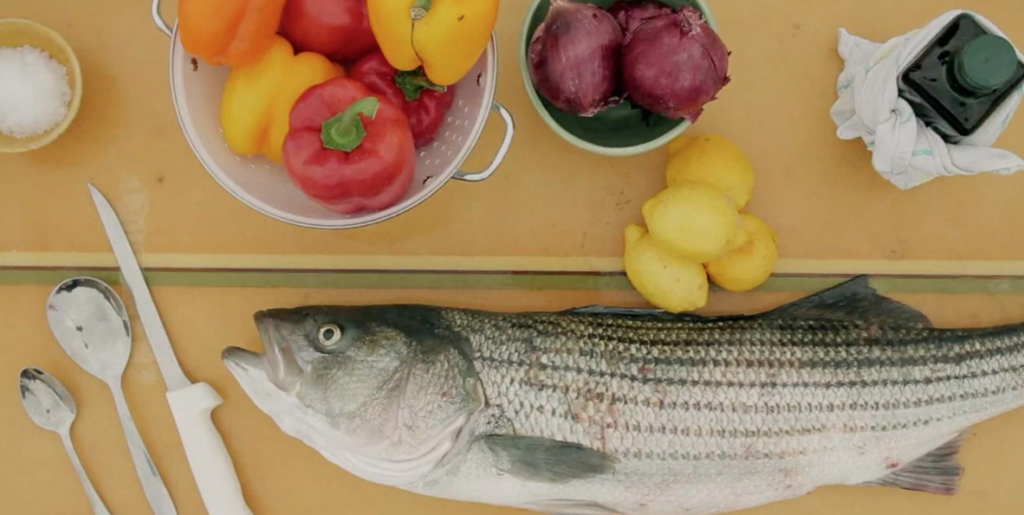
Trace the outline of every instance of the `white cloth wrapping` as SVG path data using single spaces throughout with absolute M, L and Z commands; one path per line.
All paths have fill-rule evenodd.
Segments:
M 923 28 L 879 44 L 852 35 L 840 28 L 838 51 L 846 63 L 837 83 L 838 100 L 831 109 L 831 115 L 838 128 L 837 135 L 844 140 L 861 138 L 873 154 L 872 165 L 886 179 L 904 191 L 941 176 L 970 175 L 989 172 L 1006 176 L 1024 168 L 1024 160 L 1008 151 L 990 148 L 1007 125 L 1024 97 L 1024 85 L 1012 93 L 998 110 L 972 135 L 957 144 L 949 144 L 917 118 L 908 102 L 899 96 L 898 82 L 902 73 L 942 29 L 956 16 L 966 11 L 956 10 L 944 14 Z M 1006 37 L 997 27 L 979 15 L 971 13 L 989 32 Z

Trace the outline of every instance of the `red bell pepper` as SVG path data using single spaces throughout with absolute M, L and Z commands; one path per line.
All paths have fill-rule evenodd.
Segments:
M 379 47 L 372 31 L 368 17 L 366 0 L 288 0 L 285 5 L 280 27 L 280 33 L 300 51 L 309 51 L 325 55 L 338 62 L 347 63 L 357 60 Z
M 292 181 L 309 197 L 332 211 L 347 214 L 383 210 L 399 202 L 409 189 L 414 176 L 415 150 L 412 135 L 405 116 L 397 106 L 382 96 L 374 94 L 363 85 L 349 78 L 336 78 L 308 89 L 296 102 L 290 115 L 290 129 L 283 146 L 285 167 Z
M 446 114 L 453 104 L 455 97 L 455 85 L 444 87 L 432 83 L 423 73 L 422 69 L 400 72 L 391 66 L 382 52 L 378 50 L 360 59 L 351 69 L 349 74 L 350 78 L 361 82 L 374 92 L 381 95 L 402 107 L 408 119 L 417 148 L 425 146 L 433 141 L 446 118 Z

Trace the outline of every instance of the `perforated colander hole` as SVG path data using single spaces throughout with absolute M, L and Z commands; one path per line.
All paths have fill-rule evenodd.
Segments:
M 447 152 L 447 156 L 450 157 L 453 155 L 453 152 L 454 151 L 450 150 Z

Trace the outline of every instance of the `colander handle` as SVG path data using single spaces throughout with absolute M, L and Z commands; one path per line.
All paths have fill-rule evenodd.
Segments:
M 498 169 L 507 155 L 511 145 L 515 131 L 515 125 L 514 120 L 510 112 L 500 104 L 496 102 L 492 104 L 492 110 L 498 113 L 504 122 L 505 126 L 505 133 L 501 144 L 492 161 L 484 170 L 477 172 L 469 172 L 459 171 L 454 175 L 454 179 L 470 182 L 479 182 L 487 179 L 493 175 Z
M 160 6 L 161 0 L 152 0 L 151 7 L 151 15 L 154 22 L 159 30 L 169 37 L 171 37 L 173 33 L 170 27 L 163 18 L 160 12 Z

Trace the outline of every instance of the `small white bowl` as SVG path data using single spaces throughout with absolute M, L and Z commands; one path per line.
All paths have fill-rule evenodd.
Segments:
M 79 62 L 72 48 L 61 35 L 49 28 L 34 21 L 13 19 L 0 19 L 0 47 L 19 47 L 27 45 L 45 51 L 55 60 L 65 67 L 71 93 L 68 109 L 62 121 L 49 131 L 32 137 L 18 138 L 0 133 L 0 152 L 11 153 L 25 152 L 41 148 L 53 142 L 68 128 L 78 112 L 82 94 L 82 76 Z

